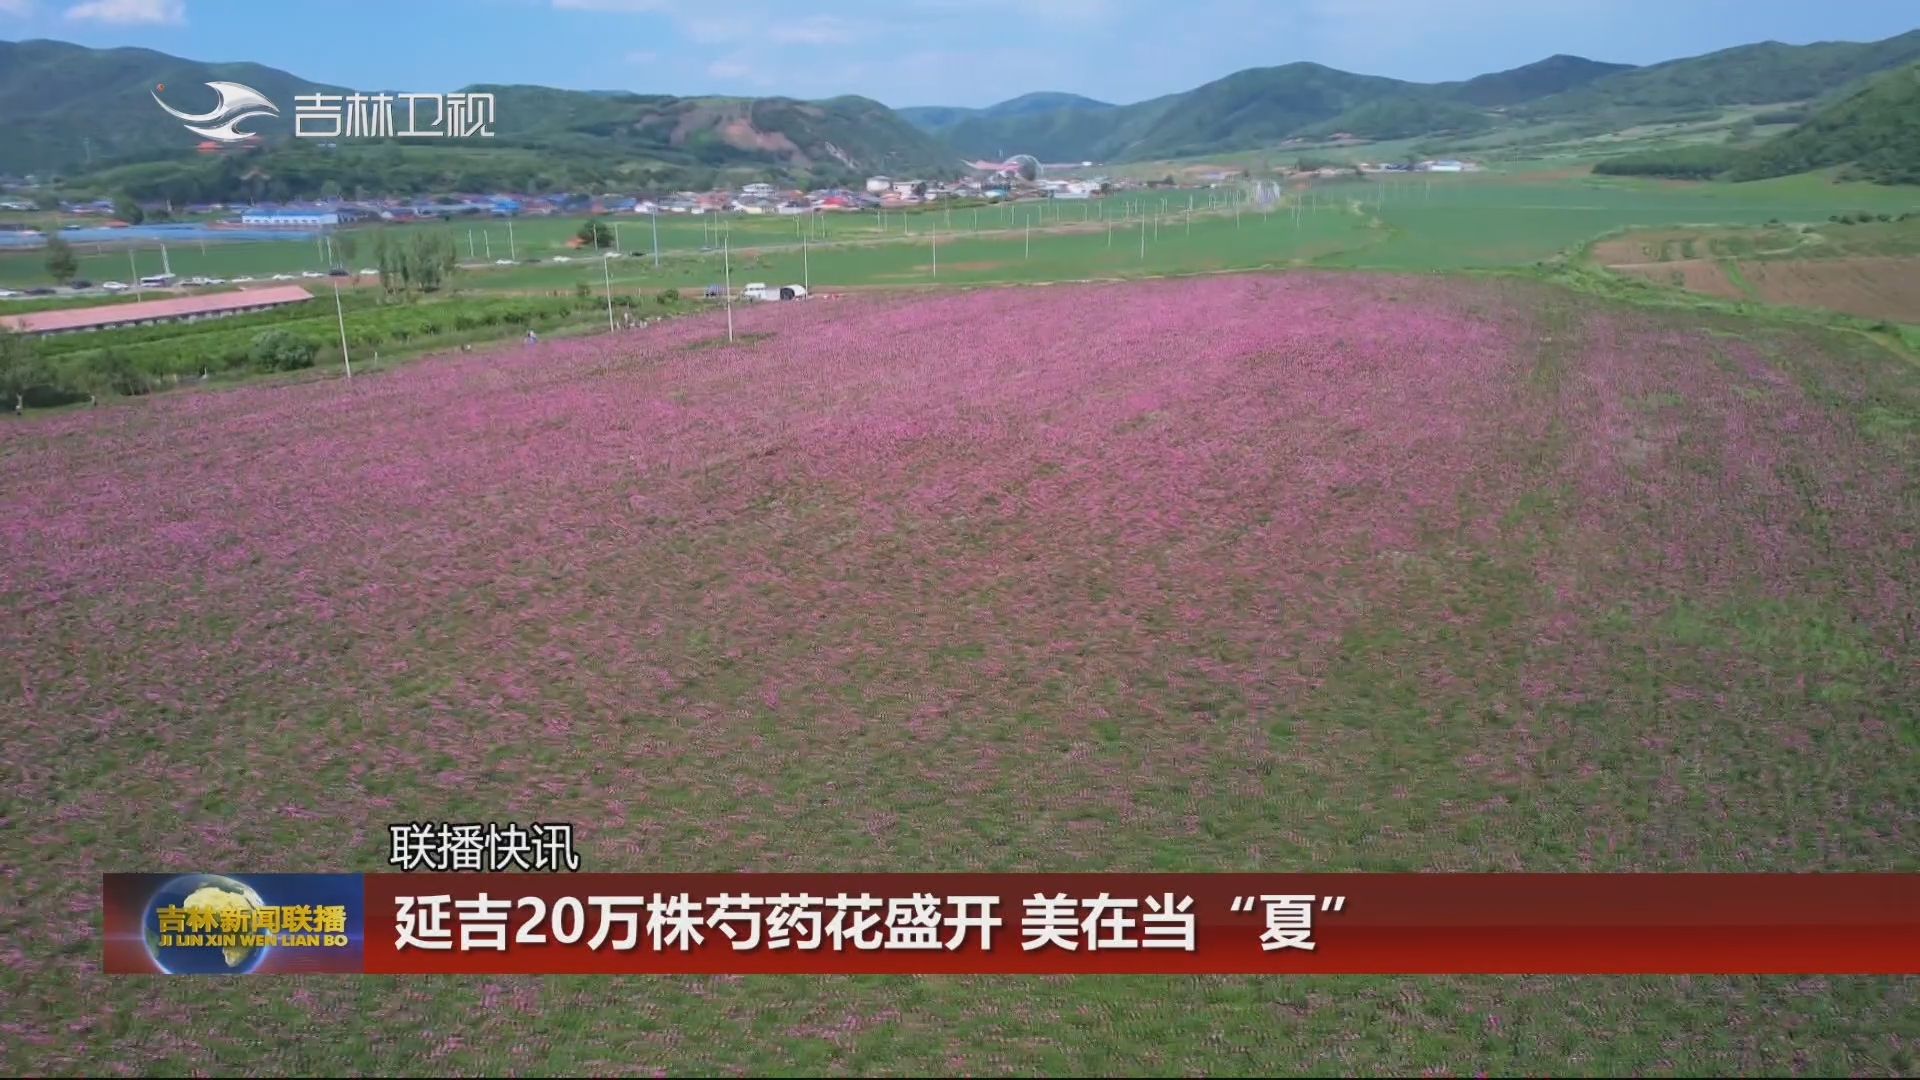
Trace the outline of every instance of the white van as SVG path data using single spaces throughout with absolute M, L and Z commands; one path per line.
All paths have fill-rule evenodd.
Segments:
M 807 295 L 807 290 L 801 285 L 793 285 L 777 287 L 768 286 L 764 283 L 753 283 L 746 286 L 742 293 L 743 299 L 761 301 L 775 301 L 799 299 Z

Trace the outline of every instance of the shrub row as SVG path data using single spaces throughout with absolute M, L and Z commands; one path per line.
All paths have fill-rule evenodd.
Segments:
M 1831 215 L 1828 220 L 1833 223 L 1845 225 L 1900 221 L 1904 222 L 1915 216 L 1912 212 L 1903 213 L 1897 216 L 1886 213 L 1873 213 L 1861 211 L 1854 213 Z
M 29 407 L 66 404 L 100 394 L 137 395 L 183 378 L 238 372 L 283 372 L 312 366 L 323 352 L 336 351 L 340 342 L 339 322 L 334 314 L 303 313 L 289 319 L 285 313 L 276 321 L 247 316 L 184 325 L 191 333 L 164 333 L 177 327 L 155 326 L 14 341 L 28 351 L 0 364 L 10 395 L 20 393 Z M 426 342 L 452 334 L 551 325 L 581 310 L 584 304 L 571 297 L 474 297 L 403 306 L 367 306 L 346 315 L 346 335 L 349 348 L 358 349 Z
M 38 346 L 41 355 L 52 358 L 71 353 L 93 351 L 106 347 L 123 348 L 159 342 L 198 338 L 211 334 L 236 334 L 244 331 L 256 333 L 270 327 L 283 327 L 303 323 L 336 322 L 332 306 L 329 302 L 324 311 L 316 304 L 301 304 L 210 319 L 161 323 L 88 332 L 51 335 L 40 340 Z M 346 307 L 350 322 L 359 322 L 370 305 L 357 299 Z
M 58 369 L 78 373 L 96 365 L 157 378 L 243 370 L 286 370 L 284 361 L 263 359 L 258 343 L 263 334 L 273 334 L 278 342 L 302 342 L 312 351 L 339 345 L 339 324 L 329 312 L 263 324 L 243 317 L 193 325 L 197 333 L 147 336 L 161 326 L 46 339 L 48 343 L 75 341 L 84 347 L 47 350 L 47 358 Z M 495 326 L 530 326 L 564 319 L 579 307 L 572 298 L 520 298 L 454 299 L 426 304 L 368 308 L 352 313 L 345 322 L 348 348 L 378 348 Z M 268 351 L 275 356 L 289 355 L 290 346 L 283 344 Z
M 1603 160 L 1593 166 L 1592 171 L 1599 175 L 1642 176 L 1675 179 L 1710 179 L 1723 173 L 1738 160 L 1737 152 L 1717 145 L 1697 145 L 1627 154 Z

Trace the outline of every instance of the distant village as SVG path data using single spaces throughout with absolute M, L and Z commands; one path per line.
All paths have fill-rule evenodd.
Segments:
M 211 203 L 144 208 L 193 217 L 233 214 L 230 224 L 243 227 L 320 227 L 370 221 L 405 221 L 474 216 L 508 217 L 565 215 L 688 214 L 802 215 L 820 212 L 854 212 L 895 209 L 966 200 L 991 202 L 1033 198 L 1085 199 L 1102 192 L 1148 186 L 1136 181 L 1076 180 L 1023 181 L 1016 177 L 993 175 L 976 179 L 940 181 L 872 176 L 861 189 L 826 188 L 807 191 L 779 187 L 770 183 L 749 183 L 735 190 L 685 191 L 657 197 L 603 195 L 486 193 L 438 196 L 430 199 L 317 200 L 239 205 Z M 111 199 L 61 203 L 61 211 L 82 216 L 112 216 L 115 208 Z M 0 210 L 32 210 L 34 202 L 15 198 L 0 201 Z
M 194 218 L 227 216 L 221 224 L 249 228 L 312 228 L 378 221 L 409 221 L 476 216 L 504 217 L 565 215 L 688 214 L 802 215 L 826 212 L 868 212 L 961 201 L 995 202 L 1034 199 L 1083 200 L 1109 193 L 1177 185 L 1174 178 L 1044 178 L 1042 166 L 1023 170 L 1013 162 L 997 165 L 973 163 L 982 176 L 948 181 L 872 175 L 861 188 L 786 189 L 765 182 L 745 184 L 736 190 L 683 191 L 661 196 L 490 193 L 365 200 L 330 199 L 248 204 L 199 203 L 179 206 L 161 203 L 143 209 Z M 1477 164 L 1444 159 L 1418 162 L 1327 166 L 1310 169 L 1273 168 L 1269 175 L 1326 177 L 1375 173 L 1476 171 Z M 36 188 L 33 176 L 4 183 L 0 211 L 32 211 L 37 203 L 19 194 Z M 1237 171 L 1211 171 L 1188 177 L 1184 186 L 1227 187 L 1248 175 Z M 113 217 L 112 200 L 61 202 L 62 212 L 83 216 Z M 1075 166 L 1045 166 L 1057 171 Z

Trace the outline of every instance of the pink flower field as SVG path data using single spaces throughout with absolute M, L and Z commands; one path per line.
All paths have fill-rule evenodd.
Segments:
M 354 379 L 190 393 L 0 425 L 1 718 L 7 730 L 0 1059 L 11 1073 L 1047 1073 L 1504 1072 L 1909 1073 L 1920 1066 L 1920 994 L 1901 980 L 387 980 L 320 977 L 224 983 L 103 978 L 98 971 L 98 875 L 109 870 L 382 870 L 389 821 L 573 821 L 586 867 L 615 870 L 1920 870 L 1920 378 L 1868 340 L 1621 308 L 1523 281 L 1292 274 L 839 299 L 739 309 L 735 344 L 710 314 L 614 335 L 453 354 Z

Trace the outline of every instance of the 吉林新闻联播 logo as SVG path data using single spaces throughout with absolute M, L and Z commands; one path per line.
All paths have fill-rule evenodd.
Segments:
M 189 131 L 211 141 L 222 143 L 238 143 L 255 137 L 256 133 L 237 131 L 237 125 L 244 121 L 263 116 L 279 116 L 279 108 L 258 91 L 242 84 L 214 80 L 205 84 L 218 95 L 217 108 L 202 114 L 190 114 L 173 108 L 160 98 L 158 91 L 165 85 L 157 87 L 153 94 L 154 99 L 164 111 L 182 121 Z

